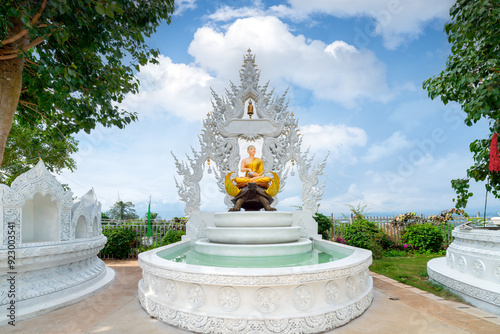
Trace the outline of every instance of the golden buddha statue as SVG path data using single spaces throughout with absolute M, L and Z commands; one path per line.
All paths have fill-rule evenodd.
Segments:
M 262 160 L 255 157 L 256 149 L 254 145 L 250 145 L 247 149 L 249 156 L 241 161 L 240 170 L 246 174 L 242 177 L 236 177 L 231 181 L 231 175 L 235 172 L 231 172 L 226 175 L 225 182 L 225 187 L 227 192 L 230 196 L 237 197 L 240 195 L 241 189 L 247 187 L 249 183 L 253 183 L 265 189 L 261 190 L 271 197 L 276 196 L 279 190 L 279 178 L 277 174 L 273 172 L 269 172 L 273 175 L 273 178 L 264 175 L 264 165 Z
M 258 185 L 263 187 L 268 188 L 269 184 L 272 179 L 268 177 L 263 176 L 264 172 L 264 165 L 261 159 L 255 157 L 256 149 L 253 145 L 249 145 L 247 149 L 248 155 L 250 156 L 242 160 L 240 167 L 240 171 L 245 173 L 245 177 L 236 177 L 234 180 L 238 188 L 241 188 L 247 185 L 251 182 L 255 182 Z

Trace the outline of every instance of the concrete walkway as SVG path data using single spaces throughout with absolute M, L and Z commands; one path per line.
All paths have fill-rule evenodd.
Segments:
M 375 292 L 373 304 L 363 315 L 346 325 L 327 333 L 381 333 L 385 334 L 422 333 L 456 334 L 463 333 L 482 333 L 487 334 L 500 333 L 500 317 L 464 304 L 448 301 L 421 290 L 399 283 L 394 280 L 373 273 Z M 141 307 L 137 298 L 137 284 L 141 277 L 141 270 L 136 261 L 109 261 L 105 263 L 116 271 L 116 278 L 110 287 L 83 301 L 31 319 L 17 322 L 15 327 L 7 325 L 0 328 L 0 333 L 45 334 L 66 333 L 70 334 L 83 333 L 118 333 L 122 334 L 135 333 L 147 334 L 160 333 L 190 333 L 183 330 L 169 326 L 149 316 Z

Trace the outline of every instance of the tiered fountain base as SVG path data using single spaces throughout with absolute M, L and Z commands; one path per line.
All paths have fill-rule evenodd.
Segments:
M 223 213 L 224 219 L 215 217 L 215 231 L 206 233 L 228 243 L 213 242 L 210 237 L 206 240 L 189 240 L 139 254 L 139 264 L 143 270 L 143 278 L 139 283 L 139 298 L 142 306 L 151 315 L 169 324 L 199 333 L 317 333 L 343 325 L 363 313 L 370 305 L 373 297 L 372 280 L 368 273 L 368 267 L 371 263 L 371 252 L 365 250 L 321 240 L 302 239 L 291 232 L 284 241 L 282 234 L 269 232 L 279 227 L 291 231 L 291 212 L 285 219 L 282 212 L 249 212 L 245 213 Z M 312 250 L 328 253 L 343 254 L 344 258 L 332 262 L 300 266 L 263 268 L 221 267 L 180 263 L 163 259 L 171 254 L 181 254 L 186 251 L 195 249 L 202 252 L 205 257 L 222 249 L 225 255 L 230 254 L 232 259 L 262 257 L 271 261 L 275 257 L 260 253 L 268 246 L 267 252 L 277 249 L 293 250 L 305 246 L 310 254 Z M 252 233 L 238 233 L 232 228 L 248 232 L 250 227 L 243 217 L 255 222 L 262 238 L 255 237 Z M 226 218 L 234 222 L 223 227 Z M 287 223 L 277 223 L 282 217 Z M 254 244 L 246 244 L 250 239 Z M 293 256 L 300 257 L 301 253 Z

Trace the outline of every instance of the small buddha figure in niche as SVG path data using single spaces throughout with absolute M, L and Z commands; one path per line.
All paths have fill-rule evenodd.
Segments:
M 250 100 L 248 106 L 247 110 L 247 114 L 248 114 L 250 119 L 252 119 L 252 117 L 254 113 L 253 109 L 252 100 Z
M 269 205 L 273 202 L 273 197 L 279 192 L 279 178 L 276 173 L 270 172 L 274 178 L 263 176 L 264 172 L 264 166 L 262 160 L 255 157 L 256 150 L 254 146 L 250 145 L 247 151 L 249 155 L 248 158 L 243 159 L 240 166 L 240 170 L 246 174 L 242 177 L 236 177 L 232 181 L 230 177 L 234 172 L 227 173 L 225 180 L 225 187 L 228 194 L 233 197 L 232 201 L 235 206 L 228 211 L 239 211 L 243 208 L 247 211 L 257 211 L 263 208 L 265 211 L 275 211 L 277 210 Z

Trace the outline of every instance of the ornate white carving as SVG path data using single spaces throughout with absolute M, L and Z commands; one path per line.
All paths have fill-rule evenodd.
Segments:
M 475 276 L 479 277 L 483 276 L 483 275 L 485 271 L 485 266 L 483 262 L 479 260 L 476 259 L 473 263 L 472 265 L 473 267 L 473 272 Z
M 500 265 L 498 265 L 495 270 L 495 276 L 498 281 L 500 281 Z
M 38 271 L 30 272 L 24 272 L 16 274 L 16 302 L 19 302 L 52 294 L 78 285 L 89 281 L 103 275 L 105 271 L 105 265 L 101 260 L 94 256 L 94 257 L 53 268 L 45 268 Z M 3 275 L 0 287 L 0 291 L 8 291 L 6 275 Z M 11 301 L 6 294 L 0 296 L 0 305 L 6 305 Z
M 346 295 L 350 298 L 354 297 L 354 296 L 356 293 L 357 287 L 356 280 L 354 276 L 351 276 L 346 279 L 345 287 Z
M 82 216 L 85 218 L 86 224 L 87 237 L 91 237 L 94 236 L 93 225 L 94 218 L 96 218 L 98 222 L 98 229 L 101 217 L 101 204 L 97 200 L 97 198 L 93 189 L 91 189 L 79 200 L 74 203 L 71 212 L 71 235 L 70 239 L 75 239 L 75 230 L 77 223 L 78 219 Z
M 237 290 L 232 287 L 230 287 L 226 286 L 221 288 L 218 293 L 218 301 L 221 308 L 226 311 L 233 311 L 239 307 L 240 303 L 240 296 Z
M 175 301 L 175 300 L 177 296 L 177 290 L 175 282 L 172 280 L 166 279 L 168 280 L 163 280 L 163 293 L 170 302 Z
M 303 186 L 302 191 L 303 209 L 316 213 L 326 180 L 320 185 L 318 178 L 322 173 L 326 163 L 326 158 L 320 163 L 314 163 L 312 158 L 308 158 L 309 150 L 302 152 L 301 147 L 302 139 L 298 132 L 298 122 L 287 109 L 286 92 L 280 97 L 274 97 L 274 90 L 268 91 L 268 83 L 262 87 L 259 84 L 260 71 L 256 70 L 255 57 L 250 51 L 245 55 L 243 68 L 240 72 L 240 83 L 239 87 L 230 82 L 230 90 L 226 90 L 226 96 L 220 97 L 212 90 L 212 102 L 213 110 L 204 121 L 202 133 L 199 137 L 200 151 L 196 151 L 192 148 L 192 157 L 187 156 L 188 162 L 181 162 L 174 156 L 177 173 L 183 178 L 181 183 L 175 180 L 180 198 L 186 203 L 185 212 L 189 217 L 200 210 L 200 190 L 199 183 L 203 175 L 203 169 L 208 158 L 214 161 L 216 165 L 214 172 L 220 192 L 225 193 L 224 184 L 225 175 L 229 172 L 238 170 L 238 164 L 240 159 L 238 139 L 253 141 L 259 138 L 263 138 L 262 159 L 267 171 L 275 171 L 280 178 L 280 189 L 285 188 L 287 173 L 285 166 L 288 161 L 295 160 Z M 243 119 L 245 112 L 245 102 L 250 99 L 255 102 L 255 113 L 258 118 L 254 119 Z M 226 195 L 225 201 L 226 205 L 231 206 L 230 196 Z
M 459 271 L 464 272 L 465 272 L 466 268 L 466 259 L 462 256 L 461 255 L 457 263 L 457 264 Z
M 8 239 L 9 223 L 14 223 L 16 267 L 10 271 L 16 271 L 16 303 L 19 303 L 19 317 L 32 313 L 39 313 L 45 309 L 56 307 L 62 302 L 66 303 L 74 299 L 82 298 L 84 289 L 96 290 L 115 276 L 96 255 L 105 246 L 106 238 L 101 233 L 92 235 L 91 219 L 96 216 L 100 227 L 101 207 L 92 190 L 84 196 L 81 201 L 73 205 L 72 192 L 64 191 L 62 186 L 45 167 L 44 163 L 40 160 L 35 167 L 15 179 L 10 187 L 0 184 L 0 209 L 2 210 L 3 230 L 2 244 L 0 248 L 0 291 L 9 291 L 6 287 L 8 271 Z M 21 233 L 23 229 L 22 223 L 31 228 L 35 225 L 41 232 L 47 226 L 51 228 L 54 234 L 37 239 L 36 229 L 31 235 Z M 77 221 L 83 215 L 86 220 L 87 238 L 75 239 L 75 229 Z M 50 218 L 37 219 L 37 213 L 49 210 L 43 206 L 47 201 L 52 202 L 49 206 L 52 211 Z M 0 294 L 0 305 L 6 305 L 11 301 L 6 294 Z M 31 221 L 28 213 L 35 217 Z M 0 325 L 5 321 L 1 319 Z
M 452 268 L 454 267 L 455 259 L 454 255 L 451 251 L 447 250 L 446 259 L 447 259 L 447 263 L 450 268 Z
M 353 319 L 359 316 L 371 305 L 373 298 L 373 293 L 372 291 L 357 302 L 333 311 L 311 316 L 296 317 L 292 317 L 284 319 L 270 319 L 266 320 L 246 318 L 225 318 L 221 316 L 204 316 L 171 309 L 170 307 L 158 303 L 152 299 L 148 299 L 140 289 L 139 291 L 139 300 L 142 307 L 150 314 L 165 322 L 177 327 L 190 331 L 201 333 L 260 333 L 264 334 L 277 333 L 315 333 L 327 331 L 344 325 Z
M 203 303 L 205 297 L 203 289 L 200 285 L 196 284 L 191 284 L 188 288 L 187 295 L 188 300 L 191 305 L 196 308 L 200 307 Z
M 364 291 L 369 282 L 369 275 L 368 270 L 363 270 L 365 271 L 360 272 L 358 276 L 359 276 L 359 287 L 360 291 Z
M 338 286 L 335 281 L 329 281 L 324 285 L 324 290 L 325 298 L 327 302 L 333 304 L 337 302 L 339 297 L 339 290 Z
M 268 287 L 264 287 L 256 291 L 254 298 L 255 307 L 262 313 L 269 313 L 275 310 L 279 304 L 279 300 L 278 295 L 274 289 Z
M 312 304 L 313 300 L 311 290 L 309 286 L 302 285 L 295 288 L 292 294 L 292 302 L 295 308 L 299 310 L 306 310 L 310 308 Z
M 461 293 L 500 307 L 500 293 L 482 289 L 476 286 L 471 285 L 466 283 L 441 274 L 433 270 L 428 267 L 427 269 L 430 278 L 448 287 Z

